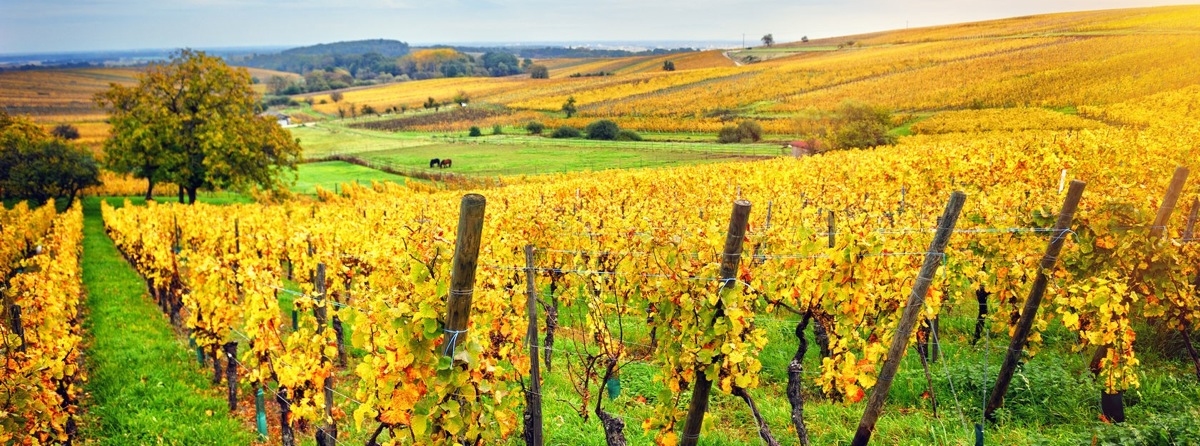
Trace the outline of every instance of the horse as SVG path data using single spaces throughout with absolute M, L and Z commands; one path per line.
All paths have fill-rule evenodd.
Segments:
M 444 159 L 440 160 L 440 167 L 443 168 L 450 168 L 452 164 L 452 160 L 450 159 Z
M 430 160 L 429 164 L 429 168 L 440 167 L 441 161 L 440 159 L 436 158 Z

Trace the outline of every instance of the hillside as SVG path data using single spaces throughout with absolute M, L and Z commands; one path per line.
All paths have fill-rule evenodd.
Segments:
M 231 59 L 231 64 L 303 74 L 313 70 L 340 68 L 355 72 L 361 69 L 369 69 L 375 72 L 395 71 L 394 59 L 409 53 L 408 43 L 394 40 L 376 39 L 330 43 L 289 49 L 276 54 L 261 54 Z
M 717 52 L 652 57 L 597 60 L 548 60 L 552 79 L 445 79 L 389 85 L 346 93 L 344 102 L 384 109 L 405 105 L 416 109 L 429 96 L 437 98 L 461 90 L 471 93 L 473 102 L 506 107 L 511 118 L 497 121 L 511 125 L 540 116 L 556 125 L 564 123 L 579 126 L 599 117 L 615 118 L 622 126 L 647 131 L 716 131 L 728 117 L 759 119 L 770 133 L 794 133 L 794 118 L 818 115 L 851 98 L 905 113 L 921 114 L 950 109 L 1105 105 L 1198 84 L 1200 44 L 1200 5 L 1044 15 L 817 40 L 751 51 L 780 53 L 768 61 L 733 67 Z M 568 97 L 574 97 L 580 114 L 570 120 L 556 119 L 556 112 Z M 680 58 L 675 72 L 661 71 L 662 59 Z M 339 106 L 330 101 L 315 108 L 334 115 Z M 573 73 L 609 72 L 614 75 L 571 78 Z M 446 128 L 465 129 L 470 123 L 447 123 Z M 690 65 L 685 58 L 699 58 L 700 62 Z

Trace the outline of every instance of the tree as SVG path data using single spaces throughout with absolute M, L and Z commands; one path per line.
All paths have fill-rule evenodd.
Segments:
M 533 60 L 527 57 L 522 60 L 521 65 L 521 69 L 524 70 L 529 70 L 532 65 L 533 67 Z
M 274 75 L 268 79 L 267 86 L 267 91 L 272 94 L 277 95 L 282 94 L 284 90 L 288 87 L 290 83 L 285 77 Z
M 468 94 L 463 90 L 458 90 L 458 91 L 452 100 L 453 103 L 464 106 L 470 102 L 470 98 Z
M 483 65 L 490 75 L 496 77 L 512 75 L 520 73 L 520 63 L 516 56 L 510 53 L 504 52 L 487 52 L 482 57 Z
M 768 33 L 761 38 L 762 43 L 768 47 L 773 46 L 774 42 L 775 44 L 775 39 L 771 33 Z
M 330 93 L 330 99 L 335 103 L 336 103 L 342 100 L 344 96 L 342 92 L 338 91 L 333 91 L 335 92 Z
M 675 71 L 675 65 L 673 61 L 668 60 L 664 62 L 663 66 L 663 70 L 666 71 Z
M 538 64 L 534 64 L 529 69 L 530 77 L 533 79 L 549 79 L 549 73 L 548 68 L 544 65 Z
M 0 149 L 0 195 L 5 197 L 26 198 L 39 202 L 56 197 L 65 197 L 69 204 L 83 188 L 100 185 L 98 164 L 89 151 L 63 139 L 47 137 L 38 138 L 4 137 L 4 142 Z
M 368 104 L 364 104 L 361 108 L 361 114 L 364 115 L 370 115 L 377 114 L 377 113 L 376 109 L 372 106 Z
M 471 126 L 469 130 L 469 136 L 472 137 L 478 137 L 482 136 L 482 134 L 481 129 L 477 126 Z
M 561 109 L 566 115 L 567 118 L 571 118 L 575 114 L 577 110 L 575 106 L 576 100 L 571 95 L 563 105 Z
M 895 144 L 896 138 L 888 133 L 891 123 L 890 112 L 861 102 L 847 101 L 840 105 L 829 136 L 832 148 L 837 149 L 859 148 Z
M 545 128 L 544 124 L 537 121 L 530 121 L 525 127 L 528 132 L 532 135 L 538 135 L 542 133 Z
M 809 39 L 807 36 L 803 36 L 802 35 L 801 42 L 806 43 L 810 40 Z
M 614 122 L 610 120 L 598 120 L 588 124 L 585 129 L 588 139 L 597 140 L 614 140 L 620 130 L 619 126 Z
M 80 136 L 78 129 L 74 125 L 64 123 L 56 126 L 50 133 L 55 137 L 65 140 L 77 140 Z
M 221 59 L 196 50 L 184 49 L 173 53 L 169 62 L 151 65 L 137 77 L 137 84 L 132 86 L 112 84 L 108 90 L 97 95 L 97 101 L 110 112 L 111 135 L 104 145 L 106 162 L 113 169 L 147 179 L 149 196 L 155 181 L 168 180 L 180 185 L 187 194 L 188 202 L 193 204 L 198 190 L 226 189 L 245 190 L 255 187 L 276 191 L 286 186 L 280 175 L 289 170 L 294 172 L 301 157 L 301 147 L 272 117 L 255 116 L 257 95 L 251 88 L 250 77 L 245 69 L 228 67 Z

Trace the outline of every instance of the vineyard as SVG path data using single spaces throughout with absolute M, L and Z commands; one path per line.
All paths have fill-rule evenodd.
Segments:
M 485 123 L 518 126 L 532 119 L 552 120 L 551 127 L 565 124 L 579 126 L 597 118 L 615 119 L 623 128 L 660 132 L 714 132 L 726 123 L 721 117 L 731 115 L 758 118 L 768 133 L 785 135 L 799 132 L 795 120 L 832 110 L 845 100 L 870 98 L 871 103 L 899 112 L 930 112 L 968 108 L 1020 109 L 1033 107 L 1102 106 L 1187 87 L 1195 84 L 1196 58 L 1177 58 L 1173 55 L 1200 52 L 1196 35 L 1200 9 L 1192 6 L 1047 15 L 829 39 L 796 45 L 796 54 L 741 66 L 716 63 L 725 57 L 717 50 L 687 56 L 704 62 L 687 66 L 680 59 L 677 72 L 642 68 L 679 55 L 644 61 L 638 58 L 590 61 L 573 60 L 549 61 L 552 79 L 482 78 L 426 80 L 345 92 L 344 103 L 373 106 L 376 110 L 405 107 L 416 111 L 430 96 L 444 102 L 459 92 L 468 93 L 473 103 L 509 108 L 508 118 L 491 118 Z M 447 126 L 413 126 L 426 131 L 461 131 L 478 123 L 446 119 Z M 580 110 L 575 120 L 563 120 L 554 113 L 572 96 Z M 325 113 L 335 113 L 341 105 L 330 100 L 314 108 Z M 834 51 L 808 51 L 804 45 L 825 47 L 833 44 Z M 602 72 L 614 75 L 570 77 L 574 73 L 588 74 Z
M 59 444 L 67 442 L 76 435 L 81 390 L 80 385 L 86 378 L 81 367 L 81 339 L 80 313 L 82 297 L 79 257 L 81 253 L 82 213 L 78 203 L 61 215 L 56 215 L 53 201 L 34 210 L 21 203 L 10 210 L 0 210 L 1 238 L 3 249 L 0 253 L 0 295 L 3 299 L 4 324 L 0 328 L 4 346 L 0 382 L 6 396 L 0 411 L 0 440 L 8 444 Z
M 1200 6 L 1181 6 L 1047 15 L 824 39 L 727 54 L 715 51 L 626 58 L 547 60 L 552 78 L 450 78 L 413 81 L 295 97 L 320 125 L 292 128 L 310 162 L 286 195 L 207 192 L 193 205 L 173 204 L 180 188 L 162 183 L 144 200 L 146 181 L 108 171 L 80 203 L 0 206 L 0 444 L 221 444 L 298 445 L 522 445 L 1095 444 L 1200 444 L 1200 172 L 1200 38 Z M 87 144 L 97 145 L 111 129 L 90 98 L 109 82 L 131 83 L 131 68 L 0 72 L 0 103 L 47 126 L 73 121 Z M 896 145 L 784 157 L 779 145 L 852 98 L 892 110 Z M 526 122 L 581 128 L 600 117 L 646 134 L 646 141 L 597 141 L 525 135 Z M 713 144 L 713 132 L 740 119 L 757 119 L 769 137 L 762 143 Z M 332 117 L 367 105 L 389 112 L 334 121 Z M 452 157 L 454 169 L 426 168 L 430 159 Z M 471 125 L 494 131 L 485 137 L 460 136 Z M 572 118 L 559 111 L 569 97 L 579 106 Z M 734 59 L 768 52 L 760 62 L 738 65 Z M 459 94 L 467 104 L 441 104 Z
M 686 415 L 706 385 L 746 402 L 757 422 L 743 434 L 790 443 L 830 428 L 803 416 L 804 397 L 859 406 L 888 382 L 910 340 L 926 367 L 947 362 L 947 349 L 1007 345 L 1006 370 L 985 370 L 988 390 L 1018 363 L 1038 363 L 1045 333 L 1053 325 L 1086 354 L 1104 396 L 1104 418 L 1120 421 L 1125 409 L 1112 396 L 1136 390 L 1143 378 L 1141 330 L 1188 338 L 1199 316 L 1195 283 L 1200 259 L 1193 238 L 1197 188 L 1186 182 L 1197 132 L 1178 140 L 1168 131 L 1102 129 L 1067 133 L 977 134 L 910 140 L 898 147 L 804 158 L 697 166 L 655 171 L 615 171 L 483 189 L 459 202 L 461 192 L 422 192 L 405 187 L 344 185 L 339 195 L 323 193 L 321 204 L 104 207 L 107 230 L 143 276 L 165 315 L 190 333 L 198 352 L 229 385 L 231 408 L 246 387 L 278 402 L 284 444 L 304 433 L 321 441 L 420 443 L 513 441 L 524 432 L 535 395 L 530 377 L 539 356 L 544 370 L 570 382 L 579 415 L 600 418 L 595 438 L 647 438 L 662 444 L 692 444 L 703 430 Z M 934 437 L 952 444 L 973 434 L 965 420 L 989 418 L 1004 407 L 1003 388 L 985 402 L 978 396 L 936 395 L 948 419 L 964 418 L 964 430 L 945 426 Z M 619 395 L 621 373 L 638 368 L 654 375 L 650 388 L 637 390 L 643 416 L 622 418 L 603 395 Z M 958 347 L 939 340 L 939 316 L 950 308 L 977 308 L 975 332 Z M 760 353 L 788 342 L 798 358 L 783 374 L 787 392 L 780 396 L 780 371 L 764 370 Z M 807 338 L 771 336 L 789 323 L 799 336 L 814 328 L 822 360 L 816 368 L 803 368 Z M 953 189 L 966 193 L 960 212 L 942 211 Z M 1139 149 L 1139 163 L 1127 164 L 1113 142 Z M 759 413 L 786 400 L 794 412 Z M 944 247 L 929 247 L 936 231 Z

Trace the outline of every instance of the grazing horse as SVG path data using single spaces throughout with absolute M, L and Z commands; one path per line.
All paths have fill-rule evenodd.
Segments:
M 429 168 L 440 167 L 441 161 L 440 159 L 436 158 L 430 160 L 429 164 Z
M 443 168 L 450 168 L 452 164 L 452 163 L 451 159 L 442 159 L 440 162 L 440 167 Z

